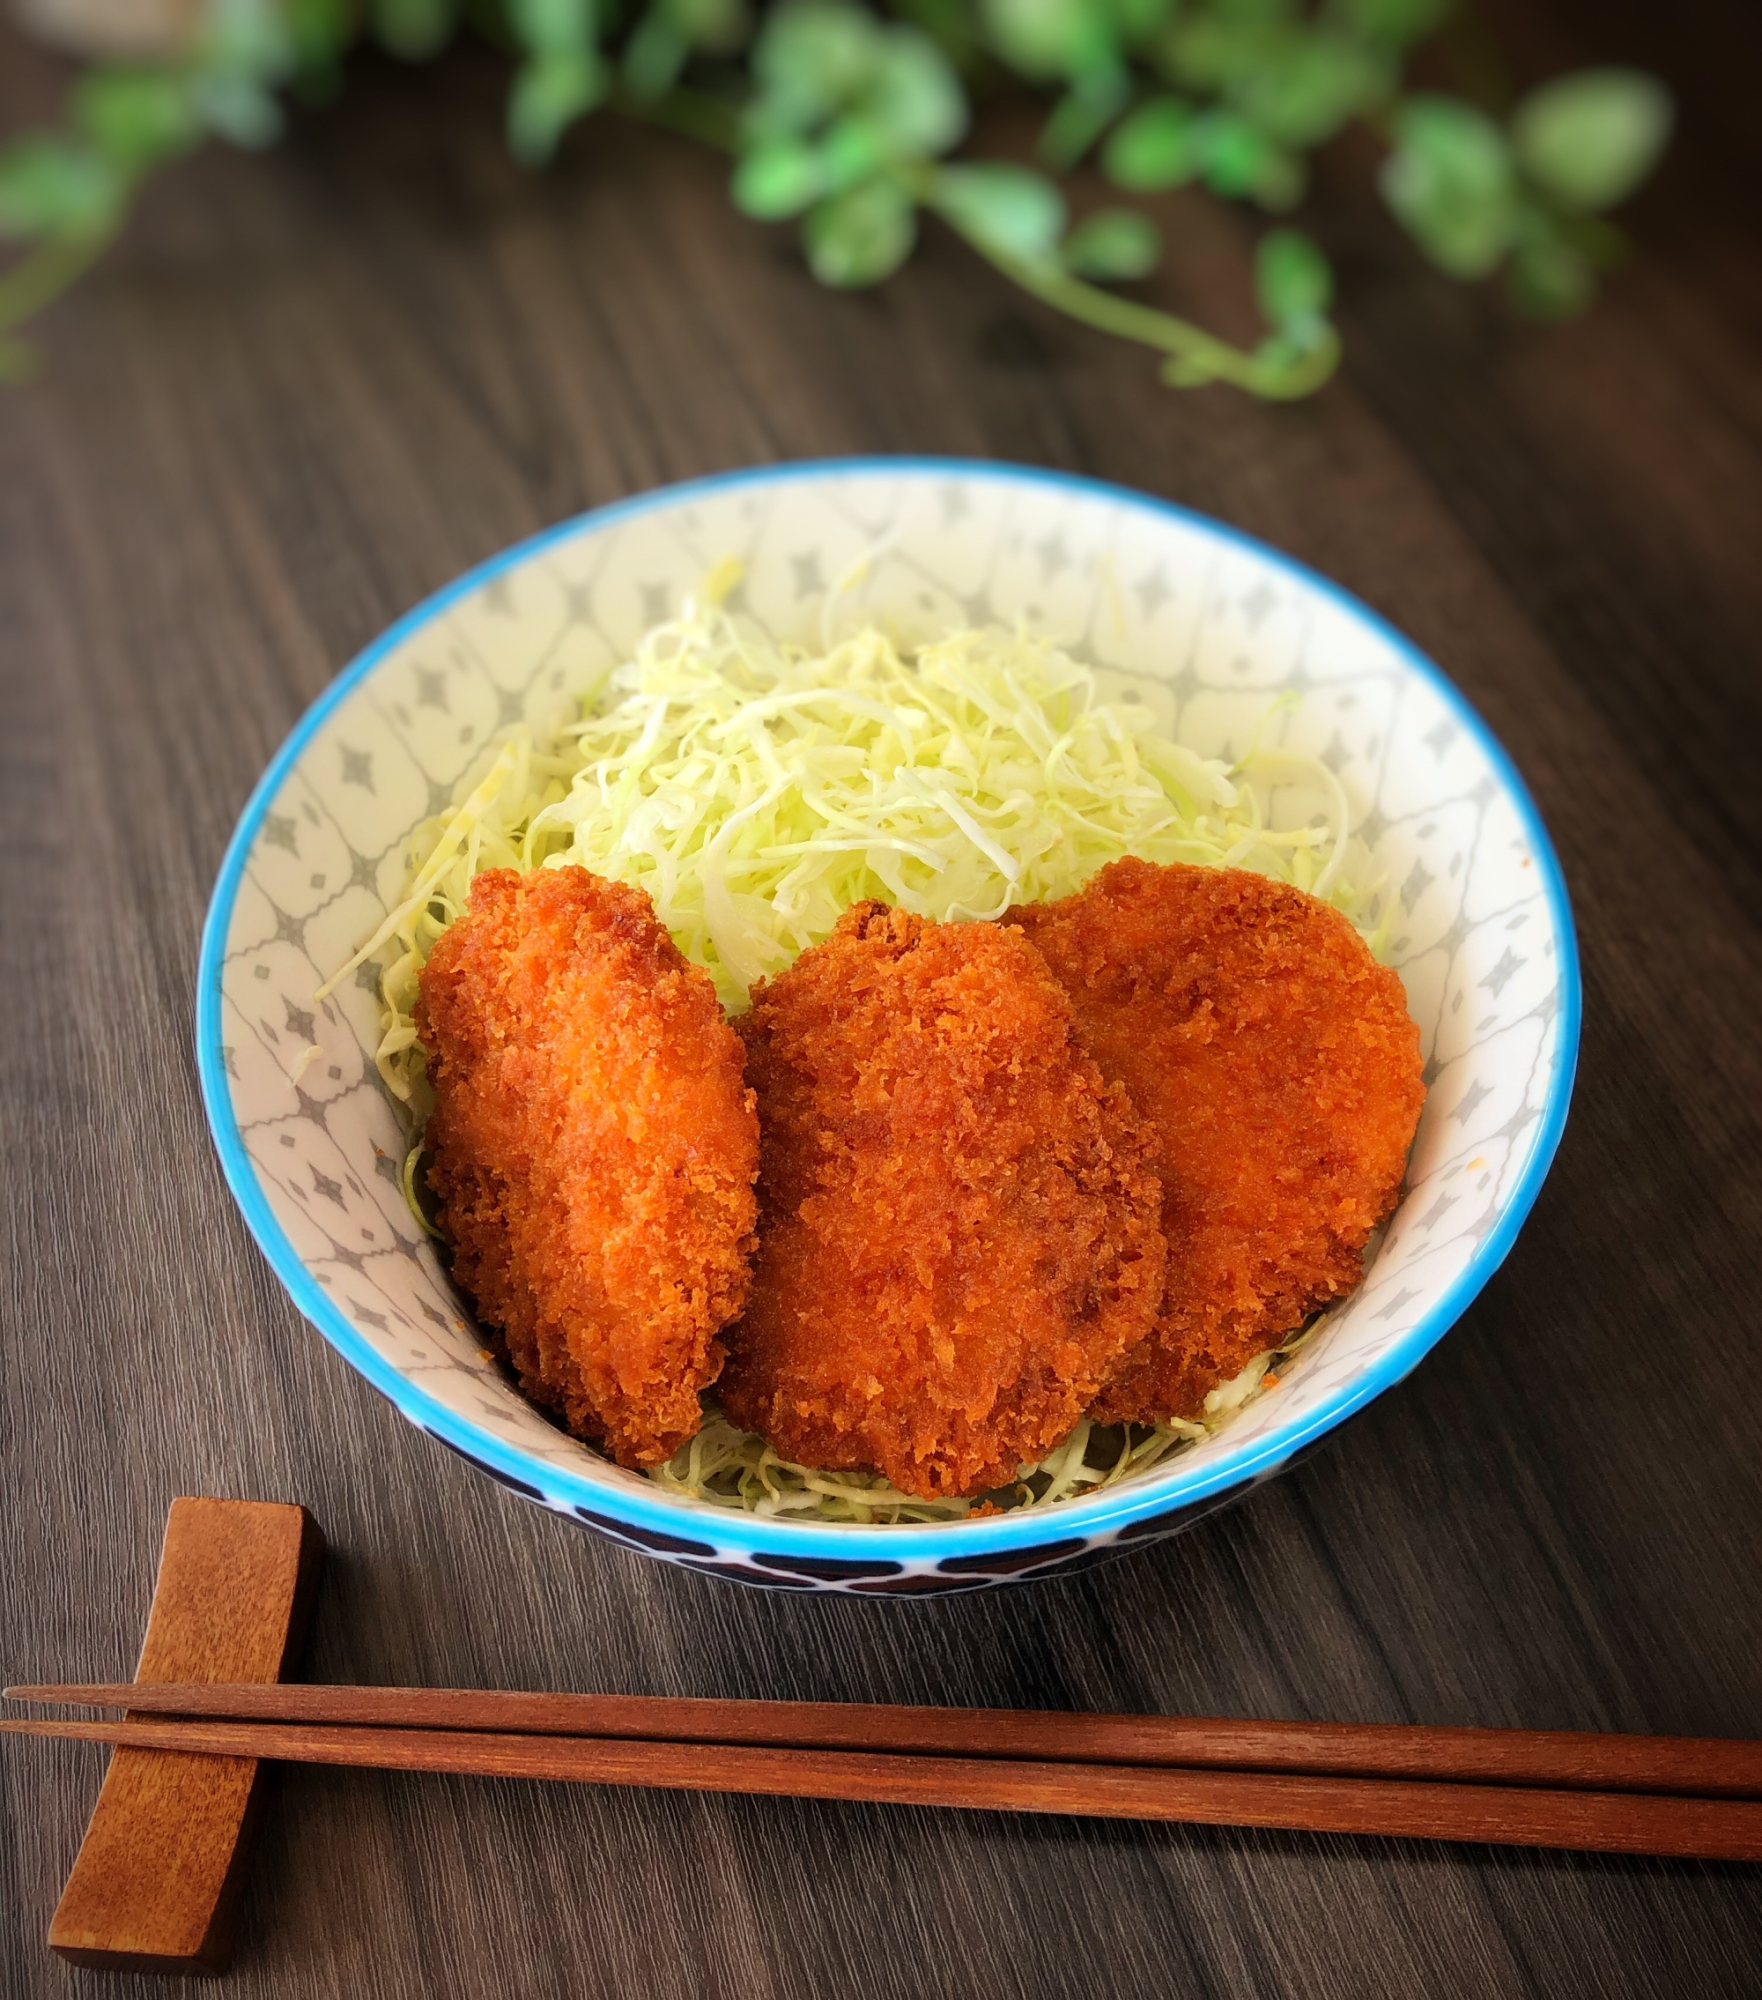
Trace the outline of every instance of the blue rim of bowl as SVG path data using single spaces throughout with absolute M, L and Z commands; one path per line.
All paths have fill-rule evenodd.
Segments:
M 1578 948 L 1570 901 L 1553 843 L 1521 776 L 1490 728 L 1440 667 L 1392 625 L 1338 584 L 1257 538 L 1180 504 L 1087 477 L 998 461 L 879 456 L 793 462 L 738 469 L 658 488 L 570 518 L 504 549 L 428 597 L 392 624 L 337 675 L 307 710 L 255 785 L 226 851 L 205 922 L 199 959 L 195 1041 L 204 1106 L 225 1177 L 262 1252 L 303 1315 L 407 1419 L 504 1480 L 558 1510 L 619 1518 L 664 1536 L 688 1536 L 694 1526 L 724 1550 L 826 1555 L 835 1546 L 910 1563 L 1013 1551 L 1056 1540 L 1110 1537 L 1138 1522 L 1170 1515 L 1271 1474 L 1410 1373 L 1464 1312 L 1506 1257 L 1551 1167 L 1567 1117 L 1576 1069 L 1582 1009 Z M 1043 1511 L 1008 1512 L 974 1521 L 889 1526 L 790 1521 L 647 1492 L 629 1476 L 602 1481 L 529 1456 L 434 1400 L 373 1348 L 326 1295 L 275 1218 L 255 1174 L 235 1116 L 221 1051 L 221 979 L 235 899 L 262 818 L 317 729 L 388 654 L 448 607 L 551 545 L 634 516 L 736 488 L 788 481 L 911 476 L 984 479 L 1106 502 L 1190 527 L 1269 563 L 1379 634 L 1438 693 L 1479 747 L 1515 805 L 1542 880 L 1559 944 L 1559 1034 L 1538 1137 L 1502 1212 L 1456 1280 L 1410 1330 L 1325 1404 L 1192 1471 L 1183 1465 Z

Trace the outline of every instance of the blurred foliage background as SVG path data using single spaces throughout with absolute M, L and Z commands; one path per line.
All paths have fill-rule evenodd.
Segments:
M 1288 219 L 1303 204 L 1314 153 L 1356 127 L 1380 149 L 1379 194 L 1426 260 L 1460 281 L 1500 278 L 1518 310 L 1543 319 L 1581 311 L 1627 246 L 1609 214 L 1651 173 L 1669 139 L 1673 104 L 1659 80 L 1628 68 L 1592 68 L 1552 79 L 1510 102 L 1479 25 L 1451 0 L 896 0 L 886 9 L 846 0 L 793 0 L 762 10 L 743 0 L 109 0 L 86 45 L 112 50 L 78 74 L 58 128 L 13 136 L 0 150 L 0 235 L 18 247 L 0 282 L 0 374 L 22 380 L 37 362 L 20 329 L 104 252 L 154 169 L 210 140 L 257 149 L 279 138 L 290 105 L 324 103 L 344 85 L 350 53 L 370 43 L 409 63 L 430 59 L 462 33 L 485 37 L 509 57 L 506 140 L 518 160 L 540 169 L 578 120 L 608 114 L 663 124 L 727 154 L 733 204 L 756 221 L 797 220 L 806 261 L 822 284 L 851 288 L 884 282 L 910 255 L 924 214 L 936 215 L 979 255 L 1053 308 L 1154 351 L 1174 387 L 1221 382 L 1269 399 L 1309 395 L 1338 364 L 1333 272 L 1319 247 Z M 1265 216 L 1254 265 L 1262 338 L 1240 346 L 1122 291 L 1153 273 L 1163 246 L 1142 198 L 1188 184 Z M 975 106 L 1011 92 L 1040 103 L 1033 160 L 986 158 L 968 145 Z M 1065 179 L 1089 166 L 1122 197 L 1071 223 Z M 74 0 L 31 0 L 39 28 L 81 40 Z M 1455 87 L 1414 87 L 1415 62 Z

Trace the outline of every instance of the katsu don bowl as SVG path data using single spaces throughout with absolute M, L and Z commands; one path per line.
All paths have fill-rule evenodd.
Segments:
M 1570 907 L 1546 831 L 1507 756 L 1440 668 L 1339 588 L 1235 531 L 1151 498 L 1062 475 L 957 461 L 873 460 L 758 468 L 649 493 L 560 525 L 488 561 L 402 618 L 340 675 L 295 729 L 244 808 L 207 916 L 198 978 L 197 1051 L 206 1108 L 226 1176 L 260 1246 L 303 1314 L 409 1421 L 513 1491 L 641 1554 L 759 1586 L 898 1596 L 980 1588 L 1094 1562 L 1181 1531 L 1272 1477 L 1413 1368 L 1460 1316 L 1509 1250 L 1549 1167 L 1567 1115 L 1578 1040 L 1579 982 Z M 1369 885 L 1362 928 L 1399 977 L 1419 1040 L 1424 1099 L 1397 1204 L 1364 1253 L 1364 1280 L 1326 1309 L 1218 1420 L 1125 1476 L 1073 1484 L 1042 1504 L 970 1508 L 962 1518 L 821 1518 L 765 1496 L 741 1504 L 615 1463 L 524 1397 L 497 1340 L 478 1323 L 411 1191 L 421 1127 L 388 1073 L 381 966 L 354 960 L 408 893 L 413 838 L 477 783 L 496 745 L 553 727 L 710 577 L 726 614 L 775 645 L 821 646 L 834 622 L 866 621 L 908 648 L 974 628 L 1044 632 L 1185 752 L 1234 768 L 1267 743 L 1326 787 Z M 1310 808 L 1273 792 L 1269 825 Z

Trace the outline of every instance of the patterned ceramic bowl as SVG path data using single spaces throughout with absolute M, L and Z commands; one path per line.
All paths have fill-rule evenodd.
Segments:
M 880 460 L 761 468 L 652 493 L 559 526 L 484 564 L 403 618 L 329 687 L 280 751 L 247 805 L 219 876 L 201 951 L 196 1042 L 207 1110 L 227 1177 L 264 1252 L 307 1318 L 414 1423 L 520 1494 L 653 1556 L 749 1583 L 882 1594 L 970 1589 L 1100 1558 L 1182 1530 L 1265 1480 L 1410 1370 L 1464 1310 L 1509 1249 L 1549 1167 L 1567 1112 L 1578 1039 L 1579 984 L 1569 903 L 1547 835 L 1518 776 L 1485 726 L 1435 665 L 1335 586 L 1230 529 L 1143 496 L 1041 471 L 958 462 Z M 372 1063 L 378 1018 L 370 968 L 321 1004 L 313 991 L 373 928 L 399 887 L 405 842 L 502 725 L 545 722 L 728 554 L 746 564 L 739 607 L 785 638 L 813 633 L 826 588 L 872 555 L 853 600 L 908 638 L 1025 614 L 1099 666 L 1137 676 L 1180 740 L 1205 755 L 1232 755 L 1277 695 L 1294 692 L 1284 742 L 1317 753 L 1340 778 L 1395 903 L 1391 950 L 1423 1037 L 1428 1092 L 1404 1196 L 1360 1291 L 1333 1311 L 1279 1381 L 1219 1434 L 1140 1479 L 1044 1510 L 932 1526 L 837 1526 L 769 1519 L 670 1496 L 561 1433 L 521 1398 L 495 1364 L 399 1194 L 408 1134 Z

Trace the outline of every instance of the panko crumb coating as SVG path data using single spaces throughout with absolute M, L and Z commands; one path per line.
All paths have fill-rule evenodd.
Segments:
M 755 993 L 742 1029 L 761 1110 L 761 1242 L 749 1307 L 736 1328 L 718 1394 L 730 1416 L 792 1461 L 827 1469 L 878 1468 L 903 1492 L 926 1497 L 966 1496 L 1006 1483 L 1068 1433 L 1118 1360 L 1148 1333 L 1162 1292 L 1161 1194 L 1136 1115 L 1080 1048 L 1066 997 L 1020 935 L 986 924 L 937 924 L 870 901 L 847 910 L 833 936 Z
M 1092 1412 L 1103 1423 L 1198 1415 L 1206 1394 L 1322 1306 L 1357 1287 L 1367 1238 L 1395 1206 L 1424 1095 L 1419 1040 L 1398 975 L 1379 964 L 1344 915 L 1307 893 L 1244 871 L 1125 860 L 1109 864 L 1077 895 L 1005 915 L 1037 948 L 1071 998 L 1080 1034 L 1108 1080 L 1123 1084 L 1152 1129 L 1169 1251 L 1164 1303 L 1152 1336 L 1125 1358 Z
M 647 892 L 571 868 L 487 871 L 474 878 L 468 910 L 441 935 L 421 975 L 417 1019 L 435 1099 L 425 1138 L 433 1157 L 427 1174 L 453 1254 L 452 1274 L 502 1342 L 527 1394 L 631 1468 L 661 1463 L 700 1428 L 700 1392 L 718 1376 L 725 1350 L 716 1335 L 746 1302 L 756 1215 L 757 1121 L 740 1039 L 728 1025 L 708 974 L 688 963 L 656 918 Z

